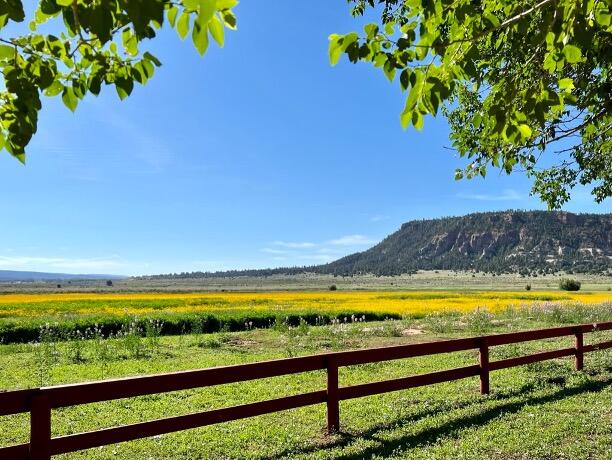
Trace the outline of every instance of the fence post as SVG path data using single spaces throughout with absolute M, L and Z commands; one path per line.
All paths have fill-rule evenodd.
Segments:
M 479 349 L 479 354 L 480 376 L 480 391 L 482 395 L 489 394 L 490 390 L 489 377 L 489 353 L 488 346 L 486 338 L 480 338 Z
M 329 356 L 327 359 L 327 428 L 328 434 L 332 434 L 338 432 L 340 428 L 339 413 L 338 384 L 338 367 L 336 358 Z
M 40 394 L 32 397 L 30 421 L 30 460 L 51 460 L 50 448 L 51 432 L 51 406 L 48 398 L 45 394 Z
M 575 367 L 577 371 L 583 370 L 584 347 L 583 338 L 583 332 L 579 331 L 581 332 L 576 332 L 575 337 Z

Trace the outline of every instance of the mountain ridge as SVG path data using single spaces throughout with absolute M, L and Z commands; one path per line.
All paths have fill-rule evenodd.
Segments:
M 251 270 L 235 270 L 219 272 L 196 272 L 155 276 L 157 277 L 186 278 L 236 276 L 266 276 L 278 274 L 316 273 L 348 276 L 355 274 L 396 275 L 422 270 L 468 270 L 498 273 L 521 273 L 571 271 L 586 273 L 612 273 L 612 213 L 592 214 L 584 213 L 578 214 L 560 211 L 531 211 L 509 210 L 503 211 L 473 213 L 462 216 L 445 217 L 409 221 L 401 225 L 399 229 L 369 249 L 345 256 L 335 261 L 322 265 Z

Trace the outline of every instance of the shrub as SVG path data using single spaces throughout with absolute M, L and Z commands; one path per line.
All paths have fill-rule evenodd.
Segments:
M 531 284 L 528 284 L 525 286 L 525 290 L 530 291 L 531 289 Z
M 484 332 L 488 331 L 492 328 L 493 324 L 492 320 L 493 318 L 492 314 L 485 309 L 478 309 L 473 312 L 464 316 L 467 323 L 468 329 L 475 332 Z
M 581 286 L 580 282 L 574 279 L 566 278 L 562 278 L 559 283 L 559 287 L 561 290 L 570 291 L 576 291 L 580 290 Z
M 330 286 L 329 289 L 331 291 L 335 291 L 337 290 L 337 286 L 334 284 Z

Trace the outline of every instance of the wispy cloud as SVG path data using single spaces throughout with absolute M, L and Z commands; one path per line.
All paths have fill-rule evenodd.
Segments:
M 305 241 L 300 242 L 278 241 L 273 241 L 267 246 L 260 249 L 260 251 L 270 255 L 270 260 L 277 262 L 281 262 L 286 265 L 301 265 L 305 263 L 327 263 L 342 257 L 354 251 L 361 250 L 378 242 L 376 240 L 367 236 L 359 234 L 341 236 L 337 238 L 319 242 Z
M 318 246 L 314 243 L 310 242 L 290 242 L 280 241 L 276 241 L 271 244 L 282 247 L 295 249 L 312 248 L 316 246 Z
M 265 247 L 261 249 L 261 252 L 264 252 L 269 254 L 284 255 L 291 253 L 290 252 L 290 251 L 282 249 L 278 249 Z
M 378 222 L 383 221 L 389 219 L 389 216 L 385 215 L 375 215 L 371 217 L 370 218 L 370 222 Z
M 38 256 L 26 256 L 0 255 L 0 269 L 24 270 L 39 271 L 52 271 L 63 270 L 73 272 L 77 271 L 82 272 L 90 272 L 113 271 L 123 268 L 127 265 L 117 256 L 89 258 L 40 257 Z
M 337 246 L 362 246 L 375 244 L 377 241 L 367 237 L 363 235 L 356 234 L 345 236 L 335 239 L 329 241 L 329 244 Z
M 525 196 L 512 189 L 505 189 L 499 194 L 458 194 L 459 198 L 482 201 L 518 201 L 522 200 L 526 198 Z

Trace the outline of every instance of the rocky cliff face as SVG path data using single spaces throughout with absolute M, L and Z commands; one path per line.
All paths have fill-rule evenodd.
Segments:
M 524 211 L 501 212 L 472 214 L 467 216 L 408 222 L 397 231 L 369 250 L 348 256 L 337 261 L 315 268 L 320 272 L 349 274 L 355 273 L 397 274 L 419 269 L 474 269 L 488 271 L 572 270 L 586 272 L 600 272 L 612 271 L 612 214 L 573 214 L 564 212 Z

